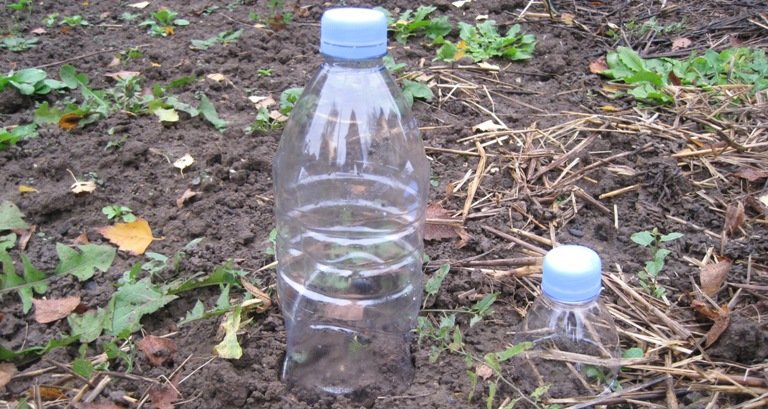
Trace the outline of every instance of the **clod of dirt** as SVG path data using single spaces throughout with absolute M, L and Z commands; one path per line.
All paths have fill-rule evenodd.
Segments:
M 709 354 L 712 359 L 719 359 L 738 362 L 738 363 L 749 364 L 760 362 L 768 357 L 768 329 L 763 323 L 762 325 L 749 318 L 737 313 L 731 315 L 729 327 L 723 333 L 713 347 L 708 350 Z
M 20 93 L 15 88 L 8 86 L 0 94 L 0 114 L 13 114 L 23 109 L 29 108 L 32 104 L 31 98 Z

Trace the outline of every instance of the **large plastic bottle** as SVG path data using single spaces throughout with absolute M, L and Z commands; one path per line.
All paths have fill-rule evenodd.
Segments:
M 387 50 L 387 18 L 379 11 L 356 8 L 339 8 L 326 11 L 322 17 L 320 51 L 326 60 L 300 96 L 286 125 L 273 165 L 277 226 L 278 296 L 286 327 L 287 348 L 282 377 L 296 392 L 315 391 L 356 396 L 389 393 L 408 383 L 415 372 L 409 348 L 410 334 L 416 323 L 423 288 L 422 257 L 426 201 L 428 193 L 429 166 L 417 126 L 399 90 L 382 62 Z
M 548 252 L 543 259 L 542 293 L 530 308 L 519 332 L 515 338 L 517 342 L 528 341 L 533 343 L 533 347 L 513 362 L 520 367 L 515 368 L 520 388 L 529 394 L 538 387 L 548 387 L 548 396 L 556 398 L 598 394 L 609 391 L 614 385 L 619 369 L 620 344 L 618 334 L 612 318 L 599 298 L 601 287 L 601 260 L 597 253 L 586 247 L 574 245 L 563 245 Z

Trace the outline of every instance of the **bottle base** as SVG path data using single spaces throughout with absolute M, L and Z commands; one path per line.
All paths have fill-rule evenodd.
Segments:
M 332 325 L 314 324 L 291 336 L 281 374 L 281 378 L 298 397 L 308 401 L 320 394 L 346 396 L 356 401 L 366 400 L 399 392 L 407 386 L 414 375 L 415 369 L 410 355 L 409 342 L 406 336 L 381 333 L 366 333 Z

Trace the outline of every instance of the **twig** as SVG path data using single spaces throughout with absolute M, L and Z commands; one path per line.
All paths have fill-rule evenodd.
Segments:
M 492 227 L 487 225 L 483 225 L 482 228 L 500 237 L 504 238 L 513 242 L 527 249 L 537 253 L 543 255 L 547 253 L 547 251 L 539 247 L 526 242 Z
M 89 53 L 88 53 L 73 57 L 63 60 L 36 66 L 33 68 L 44 68 L 63 64 L 86 58 L 100 54 L 104 53 L 113 52 L 117 50 L 116 48 L 111 48 L 103 50 Z M 142 48 L 147 47 L 151 44 L 143 44 L 132 48 Z

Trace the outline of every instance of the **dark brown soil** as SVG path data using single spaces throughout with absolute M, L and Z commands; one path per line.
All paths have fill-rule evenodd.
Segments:
M 15 203 L 37 230 L 25 252 L 40 270 L 51 271 L 57 266 L 56 243 L 70 243 L 84 231 L 92 242 L 107 242 L 94 230 L 109 223 L 100 210 L 111 203 L 127 206 L 151 224 L 155 238 L 148 250 L 171 257 L 193 239 L 202 238 L 200 244 L 186 252 L 178 265 L 152 278 L 157 282 L 208 272 L 229 259 L 272 293 L 275 269 L 258 270 L 272 262 L 267 238 L 273 226 L 271 163 L 281 131 L 244 133 L 257 113 L 248 95 L 279 95 L 284 89 L 304 85 L 321 61 L 317 48 L 320 16 L 329 6 L 301 2 L 303 9 L 285 29 L 255 28 L 247 13 L 270 14 L 265 2 L 162 2 L 192 23 L 166 38 L 151 37 L 136 24 L 161 5 L 153 3 L 143 10 L 128 8 L 124 2 L 33 2 L 31 12 L 0 11 L 2 36 L 13 32 L 40 38 L 37 47 L 23 53 L 0 52 L 0 73 L 39 65 L 54 79 L 65 61 L 88 75 L 94 89 L 114 84 L 105 74 L 122 70 L 140 71 L 146 88 L 189 75 L 198 79 L 174 92 L 183 101 L 196 103 L 199 92 L 208 96 L 229 127 L 222 133 L 200 118 L 183 118 L 172 125 L 162 125 L 154 115 L 134 116 L 122 112 L 70 132 L 55 126 L 40 127 L 39 136 L 0 153 L 0 198 Z M 672 140 L 652 134 L 608 131 L 586 133 L 597 136 L 573 171 L 621 152 L 635 152 L 611 163 L 635 170 L 631 177 L 597 166 L 575 184 L 593 197 L 637 183 L 638 189 L 598 201 L 612 213 L 580 199 L 577 215 L 566 215 L 554 202 L 559 195 L 569 195 L 571 186 L 543 194 L 540 188 L 560 177 L 562 165 L 521 187 L 514 174 L 529 163 L 509 159 L 522 149 L 514 144 L 487 145 L 488 163 L 475 200 L 488 196 L 485 207 L 473 208 L 465 225 L 471 239 L 460 249 L 456 240 L 427 242 L 428 276 L 443 262 L 454 266 L 436 298 L 428 300 L 428 309 L 443 310 L 467 307 L 486 294 L 498 292 L 493 314 L 470 329 L 465 318 L 459 320 L 467 350 L 478 356 L 504 349 L 532 297 L 523 280 L 513 277 L 495 278 L 487 272 L 513 267 L 471 267 L 468 261 L 515 258 L 530 254 L 486 228 L 516 227 L 559 242 L 588 245 L 602 255 L 605 268 L 639 289 L 635 275 L 649 255 L 629 239 L 631 233 L 656 227 L 663 232 L 679 231 L 686 235 L 673 243 L 661 284 L 668 288 L 669 314 L 687 318 L 685 323 L 702 335 L 711 323 L 689 311 L 700 269 L 689 260 L 701 260 L 710 249 L 734 262 L 727 282 L 747 285 L 734 306 L 729 328 L 709 352 L 712 358 L 746 365 L 765 361 L 768 353 L 764 287 L 768 282 L 768 240 L 765 207 L 747 206 L 745 225 L 724 244 L 704 231 L 722 232 L 725 206 L 735 198 L 755 197 L 765 190 L 765 177 L 752 182 L 732 175 L 741 167 L 720 163 L 723 180 L 697 185 L 710 174 L 700 166 L 669 156 L 687 146 L 686 139 Z M 502 68 L 497 74 L 433 61 L 434 50 L 416 38 L 404 46 L 391 41 L 391 56 L 448 84 L 446 72 L 480 87 L 480 91 L 465 92 L 433 87 L 437 97 L 431 103 L 417 102 L 413 108 L 427 146 L 436 185 L 430 201 L 461 212 L 467 191 L 446 192 L 478 165 L 478 156 L 451 153 L 476 147 L 458 140 L 473 135 L 472 127 L 493 117 L 475 106 L 488 108 L 511 129 L 546 129 L 612 105 L 628 116 L 643 117 L 631 99 L 608 100 L 602 90 L 605 80 L 589 72 L 588 64 L 618 45 L 631 45 L 649 55 L 669 53 L 672 37 L 689 36 L 697 45 L 731 36 L 745 42 L 755 39 L 755 27 L 747 21 L 768 9 L 762 1 L 672 2 L 662 11 L 658 2 L 557 2 L 556 7 L 590 30 L 544 18 L 525 18 L 521 25 L 538 39 L 534 59 L 520 63 L 490 61 Z M 244 354 L 240 360 L 212 359 L 221 317 L 176 326 L 198 300 L 211 307 L 220 293 L 214 288 L 190 292 L 141 322 L 144 334 L 170 335 L 178 347 L 174 363 L 184 362 L 180 389 L 183 408 L 249 408 L 358 407 L 348 399 L 328 397 L 312 404 L 297 400 L 278 379 L 285 338 L 279 306 L 257 315 L 239 336 Z M 481 379 L 470 402 L 470 383 L 464 358 L 446 351 L 435 364 L 428 362 L 432 341 L 413 344 L 417 375 L 405 393 L 362 402 L 377 408 L 484 408 L 489 384 Z M 41 325 L 23 313 L 16 293 L 8 293 L 0 300 L 0 337 L 4 347 L 16 350 L 69 334 L 67 320 Z M 69 276 L 53 280 L 45 296 L 79 295 L 88 308 L 104 307 L 114 290 L 113 284 L 142 257 L 120 252 L 110 270 L 82 283 Z M 455 23 L 485 15 L 505 27 L 513 23 L 528 1 L 476 0 L 459 9 L 446 0 L 430 2 Z M 0 95 L 0 123 L 5 126 L 31 122 L 34 104 L 65 96 L 50 96 L 31 99 L 9 91 Z M 608 36 L 609 24 L 646 21 L 652 16 L 661 24 L 683 21 L 684 31 L 647 37 L 636 33 L 614 39 Z M 136 408 L 122 397 L 141 398 L 150 384 L 137 378 L 115 376 L 97 399 Z M 41 359 L 17 363 L 22 374 L 72 360 L 80 355 L 77 344 L 51 352 Z M 58 378 L 48 375 L 15 377 L 0 395 L 1 400 L 15 402 L 34 384 L 55 384 Z M 29 34 L 49 14 L 82 15 L 91 25 L 68 29 L 56 26 L 39 35 Z M 680 405 L 694 407 L 716 395 L 722 408 L 752 397 L 706 391 L 679 394 Z M 189 41 L 243 28 L 242 38 L 231 44 L 192 51 Z M 170 376 L 173 368 L 150 366 L 143 354 L 136 353 L 133 374 L 148 378 Z M 69 170 L 78 178 L 93 177 L 99 186 L 93 193 L 73 195 Z M 169 163 L 189 152 L 196 163 L 182 174 Z M 138 46 L 143 56 L 110 66 L 114 56 Z M 563 152 L 554 145 L 542 146 L 541 167 Z M 391 11 L 419 6 L 410 1 L 388 0 L 381 5 Z M 501 382 L 493 408 L 517 392 Z M 179 209 L 175 201 L 187 188 L 201 192 Z M 125 10 L 143 15 L 130 23 L 118 18 Z M 89 356 L 100 353 L 101 338 L 83 351 Z M 728 303 L 736 287 L 721 291 L 721 302 Z M 34 186 L 38 193 L 20 194 L 18 185 Z M 572 135 L 564 135 L 561 143 L 573 149 Z M 622 338 L 624 349 L 638 346 L 634 340 Z M 607 290 L 607 301 L 626 303 Z M 686 125 L 696 133 L 706 130 L 696 123 Z M 224 74 L 224 82 L 206 78 L 216 73 Z M 258 75 L 258 69 L 272 69 L 272 76 Z M 626 379 L 625 388 L 643 379 Z M 545 13 L 539 3 L 530 12 Z M 619 214 L 618 228 L 614 227 L 614 210 Z M 423 313 L 439 321 L 440 313 Z M 116 150 L 109 142 L 124 141 Z M 664 406 L 664 394 L 655 399 Z M 369 4 L 350 0 L 347 5 Z

